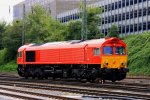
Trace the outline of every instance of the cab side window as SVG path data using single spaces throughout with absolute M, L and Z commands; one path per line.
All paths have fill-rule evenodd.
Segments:
M 18 57 L 22 57 L 22 52 L 18 52 Z
M 94 48 L 94 56 L 99 56 L 100 54 L 100 49 L 98 48 Z

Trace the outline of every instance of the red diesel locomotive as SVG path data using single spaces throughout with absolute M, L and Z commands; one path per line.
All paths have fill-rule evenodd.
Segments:
M 86 79 L 90 81 L 94 81 L 96 78 L 100 78 L 104 80 L 110 80 L 112 81 L 121 80 L 125 78 L 128 71 L 129 71 L 127 67 L 127 51 L 126 44 L 121 40 L 117 38 L 108 38 L 104 39 L 98 39 L 83 41 L 77 40 L 69 41 L 57 42 L 53 42 L 42 44 L 31 44 L 25 45 L 23 46 L 18 49 L 18 73 L 20 76 L 28 78 L 29 77 L 36 78 L 34 77 L 41 78 L 46 78 L 50 77 L 57 78 L 73 78 Z

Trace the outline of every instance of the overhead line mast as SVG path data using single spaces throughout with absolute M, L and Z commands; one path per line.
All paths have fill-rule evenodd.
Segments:
M 87 16 L 86 3 L 87 3 L 86 0 L 82 0 L 82 25 L 81 36 L 81 40 L 87 40 Z
M 25 23 L 25 4 L 23 4 L 23 20 L 22 33 L 22 45 L 26 44 L 25 43 L 25 34 L 26 30 Z

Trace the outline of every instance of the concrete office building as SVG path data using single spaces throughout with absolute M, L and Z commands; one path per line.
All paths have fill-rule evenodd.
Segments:
M 26 13 L 30 11 L 31 11 L 32 7 L 37 4 L 41 5 L 47 10 L 50 12 L 53 18 L 57 18 L 57 15 L 64 12 L 75 9 L 80 7 L 81 0 L 26 0 L 18 4 L 13 7 L 14 8 L 13 13 L 14 14 L 13 18 L 14 20 L 17 19 L 22 18 L 23 14 L 23 4 L 25 4 L 25 9 Z M 87 0 L 87 3 L 90 3 L 96 1 L 94 0 Z
M 65 11 L 74 9 L 79 7 L 80 3 L 80 0 L 26 0 L 18 4 L 13 7 L 14 8 L 13 13 L 14 14 L 13 18 L 14 20 L 17 19 L 22 18 L 23 14 L 23 4 L 25 4 L 25 9 L 26 13 L 30 11 L 31 11 L 32 7 L 37 4 L 41 5 L 47 10 L 50 12 L 53 18 L 56 18 L 59 13 L 65 12 Z
M 142 33 L 146 31 L 150 31 L 150 0 L 87 0 L 88 6 L 93 6 L 102 7 L 104 10 L 104 12 L 98 16 L 101 16 L 102 20 L 100 23 L 101 24 L 100 29 L 106 36 L 107 34 L 109 29 L 112 25 L 113 24 L 117 25 L 119 28 L 119 33 L 123 35 L 125 35 L 135 33 Z M 26 4 L 28 9 L 31 9 L 31 5 L 32 6 L 37 3 L 36 2 L 51 10 L 51 12 L 52 16 L 58 20 L 60 20 L 61 23 L 69 22 L 71 20 L 75 20 L 80 19 L 79 13 L 80 11 L 79 4 L 80 6 L 80 0 L 25 0 L 25 4 Z M 21 7 L 22 3 L 19 4 L 14 6 L 14 19 L 19 18 L 15 12 L 17 12 Z M 20 14 L 21 15 L 22 14 L 21 11 L 20 12 L 18 15 Z
M 125 35 L 133 33 L 144 33 L 142 32 L 150 30 L 150 0 L 105 0 L 101 3 L 103 5 L 99 5 L 104 7 L 104 13 L 102 15 L 103 21 L 101 22 L 102 24 L 101 28 L 103 33 L 107 34 L 109 29 L 113 23 L 117 25 L 118 25 L 119 29 L 119 33 Z
M 101 16 L 102 20 L 100 23 L 101 24 L 100 28 L 103 34 L 104 32 L 106 36 L 108 33 L 109 28 L 114 24 L 118 26 L 119 28 L 119 33 L 123 35 L 125 35 L 135 33 L 135 34 L 142 33 L 148 31 L 150 31 L 150 0 L 98 0 L 98 2 L 92 4 L 89 6 L 93 6 L 102 7 L 104 10 L 104 12 L 98 16 Z M 79 15 L 77 13 L 81 12 L 80 11 L 78 8 L 76 9 L 62 13 L 58 15 L 57 19 L 59 19 L 62 23 L 67 22 L 71 20 L 74 20 L 79 19 Z

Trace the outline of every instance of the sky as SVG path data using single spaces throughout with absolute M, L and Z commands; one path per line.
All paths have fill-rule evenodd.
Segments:
M 13 5 L 14 5 L 20 2 L 25 1 L 23 0 L 0 0 L 0 21 L 6 21 L 7 23 L 11 23 L 13 19 Z M 10 11 L 9 13 L 9 9 L 10 7 Z

